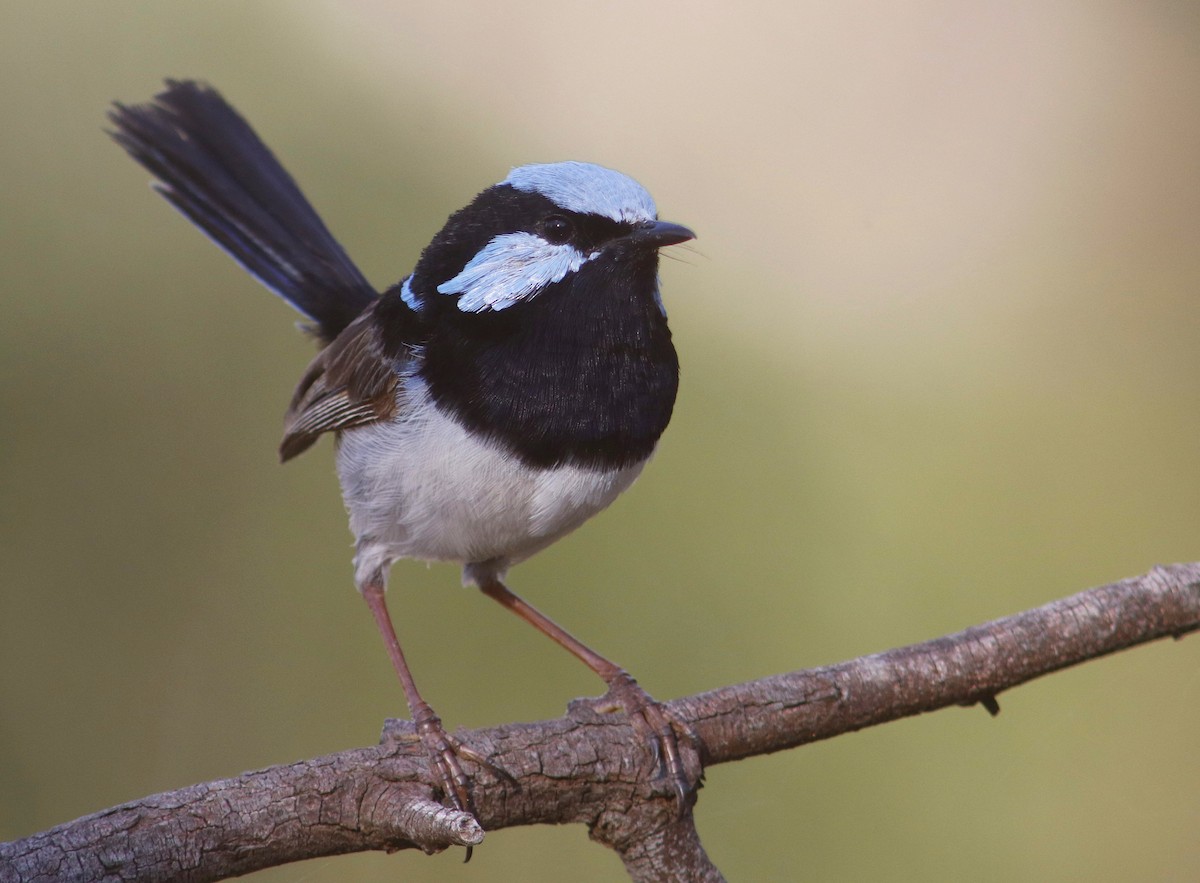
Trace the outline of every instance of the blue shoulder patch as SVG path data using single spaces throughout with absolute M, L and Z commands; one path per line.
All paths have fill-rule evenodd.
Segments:
M 411 309 L 415 312 L 421 311 L 421 305 L 411 287 L 412 277 L 411 275 L 404 279 L 401 287 L 400 296 L 403 302 Z

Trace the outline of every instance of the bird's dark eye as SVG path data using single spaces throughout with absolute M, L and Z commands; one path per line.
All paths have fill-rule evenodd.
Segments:
M 550 215 L 541 222 L 539 231 L 544 239 L 552 244 L 563 244 L 569 240 L 574 230 L 570 220 L 560 215 Z

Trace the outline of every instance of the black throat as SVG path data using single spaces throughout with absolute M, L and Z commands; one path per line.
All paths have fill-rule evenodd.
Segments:
M 542 468 L 570 464 L 597 470 L 625 467 L 648 458 L 670 419 L 678 386 L 678 362 L 667 323 L 657 299 L 657 253 L 653 251 L 594 260 L 529 300 L 496 312 L 462 313 L 452 297 L 436 296 L 438 320 L 429 323 L 420 372 L 437 404 L 471 430 L 506 446 L 525 463 Z

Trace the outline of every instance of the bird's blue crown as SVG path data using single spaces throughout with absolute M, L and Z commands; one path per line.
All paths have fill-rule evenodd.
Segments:
M 503 310 L 528 299 L 575 272 L 600 254 L 599 244 L 592 248 L 573 241 L 552 241 L 538 231 L 512 230 L 494 233 L 451 278 L 425 281 L 441 295 L 457 295 L 457 309 L 467 314 Z M 565 215 L 591 217 L 613 225 L 630 226 L 654 221 L 657 211 L 652 197 L 639 183 L 621 173 L 589 162 L 561 162 L 520 166 L 489 191 L 515 191 L 544 199 L 551 209 L 559 209 Z M 412 309 L 420 309 L 421 303 L 408 279 L 400 294 Z

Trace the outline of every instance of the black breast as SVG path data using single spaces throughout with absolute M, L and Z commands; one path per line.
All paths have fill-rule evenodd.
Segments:
M 422 371 L 436 403 L 467 427 L 501 443 L 530 465 L 545 467 L 566 464 L 602 469 L 631 465 L 648 457 L 670 420 L 678 385 L 678 362 L 667 323 L 656 299 L 657 253 L 624 255 L 618 260 L 596 259 L 530 299 L 499 311 L 473 314 L 458 311 L 449 297 L 426 341 Z

